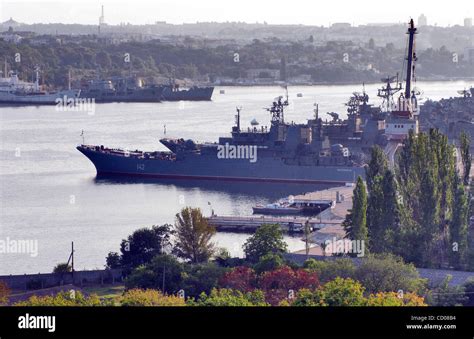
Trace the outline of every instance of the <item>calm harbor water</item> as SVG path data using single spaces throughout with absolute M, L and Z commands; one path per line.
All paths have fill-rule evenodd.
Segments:
M 79 112 L 59 112 L 53 107 L 0 107 L 0 240 L 36 240 L 38 244 L 37 256 L 26 254 L 0 253 L 0 274 L 50 272 L 55 265 L 68 259 L 71 241 L 75 242 L 75 269 L 103 268 L 108 251 L 118 251 L 120 241 L 140 227 L 173 222 L 175 214 L 184 206 L 200 207 L 208 216 L 213 208 L 217 214 L 228 215 L 250 214 L 252 205 L 270 202 L 284 196 L 316 190 L 322 186 L 194 182 L 184 181 L 133 181 L 96 179 L 94 166 L 74 148 L 82 142 L 81 129 L 86 143 L 133 149 L 153 150 L 165 148 L 158 141 L 164 136 L 190 138 L 199 141 L 217 141 L 218 137 L 228 134 L 234 122 L 235 106 L 242 106 L 241 122 L 246 127 L 254 117 L 262 125 L 269 124 L 269 113 L 263 109 L 276 97 L 285 93 L 281 87 L 227 87 L 224 94 L 220 94 L 220 88 L 216 88 L 212 102 L 169 102 L 154 104 L 120 103 L 95 105 L 95 113 Z M 331 111 L 339 112 L 344 118 L 345 104 L 352 91 L 361 91 L 361 85 L 290 87 L 290 105 L 286 114 L 286 121 L 302 122 L 311 117 L 314 103 L 319 103 L 320 117 Z M 417 84 L 424 92 L 424 97 L 435 99 L 457 95 L 456 90 L 467 88 L 472 84 L 460 81 L 421 83 Z M 241 246 L 249 235 L 241 234 L 218 233 L 213 240 L 220 246 L 228 248 L 233 255 L 242 255 Z M 304 243 L 297 237 L 285 237 L 291 250 L 304 249 Z M 377 85 L 369 85 L 365 87 L 373 103 L 378 104 L 375 96 Z

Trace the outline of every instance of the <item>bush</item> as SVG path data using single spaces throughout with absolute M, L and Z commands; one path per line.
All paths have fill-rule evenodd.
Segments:
M 228 289 L 213 289 L 209 295 L 202 293 L 197 301 L 190 301 L 189 304 L 196 306 L 268 306 L 264 299 L 264 295 L 263 291 L 255 290 L 251 292 L 244 293 L 240 291 L 236 290 Z
M 471 278 L 467 280 L 463 285 L 467 299 L 464 304 L 466 306 L 474 306 L 474 279 L 472 278 Z
M 5 282 L 1 281 L 0 282 L 0 304 L 4 304 L 8 303 L 9 298 L 11 291 L 7 284 Z
M 100 306 L 104 305 L 101 301 L 97 295 L 93 294 L 89 296 L 84 296 L 81 292 L 77 291 L 72 292 L 70 291 L 62 291 L 55 295 L 43 296 L 31 296 L 28 300 L 15 303 L 14 306 Z
M 311 258 L 304 262 L 304 267 L 311 271 L 316 272 L 318 275 L 321 283 L 324 283 L 333 280 L 337 277 L 346 278 L 354 278 L 356 270 L 356 268 L 352 260 L 348 258 L 340 258 L 332 260 L 322 261 L 318 261 Z
M 316 292 L 321 292 L 322 304 L 326 306 L 361 306 L 365 304 L 365 299 L 363 295 L 365 289 L 359 282 L 349 278 L 344 279 L 339 277 L 321 286 L 323 287 Z
M 370 255 L 362 261 L 361 265 L 356 269 L 355 278 L 362 283 L 365 287 L 368 293 L 386 292 L 402 290 L 404 293 L 411 292 L 422 294 L 426 291 L 426 280 L 420 278 L 417 270 L 413 265 L 404 263 L 402 258 L 389 254 L 382 255 Z
M 403 295 L 400 295 L 396 292 L 379 292 L 379 293 L 370 295 L 367 300 L 367 306 L 426 306 L 428 305 L 424 302 L 424 298 L 413 293 L 403 293 Z
M 307 289 L 302 289 L 298 291 L 296 299 L 295 299 L 291 305 L 292 306 L 325 306 L 324 299 L 323 301 L 323 296 L 320 290 L 315 291 Z
M 440 306 L 460 306 L 467 302 L 468 298 L 465 293 L 465 286 L 450 286 L 449 284 L 452 278 L 452 275 L 447 275 L 443 281 L 436 287 L 429 292 L 427 297 L 429 305 Z
M 172 295 L 163 295 L 160 291 L 151 289 L 132 289 L 125 292 L 122 296 L 118 297 L 118 302 L 123 306 L 186 306 L 185 300 L 180 297 Z

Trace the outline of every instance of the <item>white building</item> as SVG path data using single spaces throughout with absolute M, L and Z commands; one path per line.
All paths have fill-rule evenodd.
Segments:
M 426 26 L 428 25 L 427 21 L 427 17 L 423 14 L 421 14 L 418 18 L 418 26 Z

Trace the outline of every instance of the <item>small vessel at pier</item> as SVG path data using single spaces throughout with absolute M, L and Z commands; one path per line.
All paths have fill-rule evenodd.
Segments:
M 290 198 L 281 199 L 277 202 L 265 205 L 257 205 L 252 208 L 254 214 L 277 215 L 317 215 L 328 208 L 332 208 L 334 206 L 335 202 L 331 200 L 320 200 L 298 199 Z

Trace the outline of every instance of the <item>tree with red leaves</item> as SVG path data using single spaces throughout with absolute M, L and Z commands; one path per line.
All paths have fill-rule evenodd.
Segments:
M 257 278 L 255 271 L 251 268 L 243 266 L 239 266 L 234 268 L 230 271 L 224 274 L 224 276 L 219 280 L 219 285 L 224 288 L 234 289 L 238 290 L 242 292 L 248 292 L 256 288 Z
M 273 305 L 277 305 L 284 300 L 292 298 L 297 291 L 303 288 L 313 290 L 319 286 L 319 280 L 317 274 L 314 272 L 309 272 L 304 269 L 293 269 L 287 266 L 280 267 L 281 268 L 263 273 L 260 277 L 258 283 L 258 288 L 262 289 L 265 293 L 266 299 L 267 302 Z

